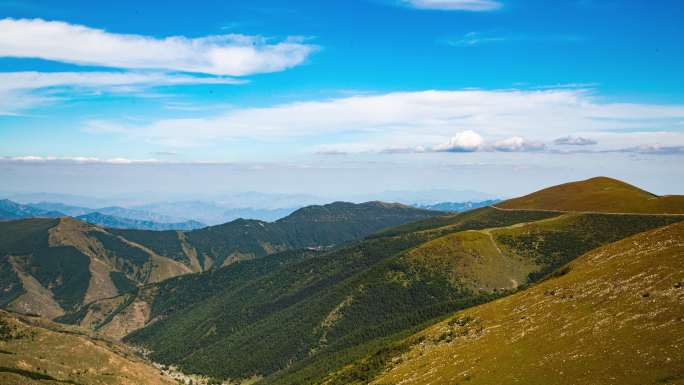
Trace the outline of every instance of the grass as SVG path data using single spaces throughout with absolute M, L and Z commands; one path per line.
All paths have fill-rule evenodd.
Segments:
M 684 278 L 681 256 L 684 252 L 684 222 L 634 236 L 592 251 L 571 263 L 568 270 L 526 290 L 496 301 L 459 312 L 450 318 L 406 340 L 412 347 L 405 353 L 396 355 L 387 361 L 387 370 L 378 375 L 373 384 L 490 384 L 521 383 L 533 385 L 631 384 L 680 383 L 684 377 L 684 355 L 679 345 L 684 338 L 682 297 L 684 293 L 681 283 Z M 465 318 L 471 320 L 464 325 L 453 321 Z
M 175 381 L 162 377 L 157 369 L 138 357 L 130 350 L 124 346 L 113 342 L 96 338 L 84 330 L 62 326 L 36 318 L 26 317 L 0 311 L 0 324 L 7 334 L 11 334 L 12 338 L 0 339 L 0 349 L 11 354 L 0 354 L 0 384 L 98 384 L 107 385 L 140 384 L 174 384 Z
M 568 183 L 544 189 L 528 195 L 499 203 L 495 206 L 507 209 L 554 210 L 571 211 L 585 211 L 619 213 L 684 214 L 684 196 L 658 196 L 618 180 L 604 177 L 598 177 L 583 181 Z

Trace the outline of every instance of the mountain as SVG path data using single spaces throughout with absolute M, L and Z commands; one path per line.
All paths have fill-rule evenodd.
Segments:
M 26 205 L 34 209 L 59 213 L 64 213 L 60 216 L 66 215 L 79 218 L 87 222 L 113 228 L 141 229 L 146 230 L 168 230 L 172 229 L 181 230 L 190 230 L 205 227 L 202 223 L 164 215 L 148 211 L 136 210 L 115 206 L 105 207 L 94 209 L 51 202 L 39 202 Z
M 53 211 L 62 213 L 65 215 L 74 217 L 87 214 L 93 212 L 94 210 L 89 208 L 77 206 L 69 205 L 68 204 L 51 202 L 42 201 L 40 202 L 27 204 L 27 206 L 46 211 Z
M 508 200 L 496 206 L 505 209 L 522 209 L 572 211 L 582 211 L 626 213 L 659 213 L 684 214 L 684 196 L 658 196 L 621 181 L 605 177 L 597 177 L 591 179 L 554 186 L 519 198 Z
M 137 355 L 134 351 L 124 345 L 95 336 L 85 330 L 58 324 L 38 318 L 19 315 L 0 310 L 0 382 L 4 385 L 73 384 L 104 384 L 111 385 L 150 384 L 169 385 L 178 383 L 172 378 L 164 374 L 150 363 Z
M 417 205 L 417 207 L 426 209 L 433 210 L 448 212 L 460 212 L 474 209 L 489 206 L 501 201 L 495 199 L 493 200 L 487 200 L 475 202 L 470 201 L 466 202 L 443 202 L 432 204 Z
M 189 260 L 196 260 L 202 270 L 212 267 L 220 267 L 239 260 L 256 258 L 281 251 L 311 247 L 330 247 L 361 238 L 381 229 L 437 215 L 439 212 L 377 202 L 358 204 L 343 202 L 337 202 L 319 206 L 309 206 L 298 210 L 286 217 L 274 222 L 267 222 L 256 220 L 238 219 L 221 225 L 213 226 L 185 233 L 180 237 L 173 235 L 169 241 L 159 244 L 159 234 L 121 230 L 116 233 L 154 250 L 161 255 L 175 254 L 182 255 Z
M 103 207 L 90 212 L 97 212 L 103 214 L 132 220 L 165 223 L 172 223 L 189 222 L 187 218 L 179 217 L 169 216 L 149 211 L 131 209 L 117 206 L 111 206 L 107 207 Z
M 112 229 L 94 225 L 68 217 L 56 219 L 27 219 L 0 223 L 0 307 L 20 312 L 40 314 L 52 319 L 65 316 L 81 310 L 85 304 L 134 291 L 138 286 L 158 282 L 173 277 L 227 265 L 242 259 L 251 259 L 294 248 L 310 247 L 315 248 L 328 247 L 361 238 L 378 229 L 438 214 L 432 211 L 373 203 L 359 205 L 342 203 L 303 209 L 289 218 L 273 223 L 245 220 L 239 220 L 223 225 L 191 231 L 157 231 Z
M 353 200 L 377 200 L 389 202 L 398 202 L 404 204 L 417 206 L 430 205 L 442 202 L 475 202 L 498 199 L 498 197 L 487 193 L 471 190 L 432 189 L 428 190 L 416 190 L 412 191 L 406 190 L 399 190 L 387 191 L 371 194 L 365 194 L 360 196 L 356 196 Z
M 265 209 L 243 208 L 230 208 L 232 209 L 227 209 L 222 212 L 222 217 L 226 221 L 230 221 L 241 218 L 245 218 L 271 222 L 282 218 L 297 210 L 294 208 L 287 208 Z
M 170 279 L 103 301 L 96 301 L 63 320 L 86 326 L 150 349 L 155 361 L 178 365 L 187 373 L 199 373 L 236 381 L 257 376 L 260 384 L 287 384 L 322 383 L 333 373 L 344 374 L 343 368 L 354 368 L 337 383 L 344 384 L 368 378 L 386 364 L 383 360 L 363 361 L 366 357 L 381 356 L 419 330 L 441 320 L 454 312 L 519 292 L 547 278 L 560 268 L 583 254 L 630 236 L 684 220 L 682 215 L 622 214 L 583 212 L 566 212 L 528 209 L 520 210 L 486 207 L 462 213 L 433 217 L 377 232 L 362 240 L 329 250 L 287 251 L 252 260 L 241 260 L 219 269 Z M 314 208 L 324 216 L 326 211 Z M 356 366 L 361 361 L 363 370 Z
M 379 370 L 372 384 L 448 384 L 465 383 L 475 385 L 516 383 L 531 384 L 634 384 L 680 384 L 684 378 L 684 354 L 680 346 L 684 337 L 684 259 L 684 223 L 679 223 L 640 234 L 595 250 L 575 260 L 549 279 L 527 290 L 493 302 L 456 313 L 445 320 L 395 345 L 385 357 L 375 356 L 330 376 L 328 384 L 367 383 L 349 378 L 356 371 L 365 372 L 367 362 L 379 360 L 387 364 Z
M 5 220 L 11 220 L 25 218 L 41 217 L 48 218 L 55 218 L 63 216 L 65 215 L 61 212 L 50 210 L 51 211 L 35 208 L 30 206 L 17 203 L 10 200 L 5 199 L 0 201 L 0 221 Z
M 99 227 L 67 217 L 56 219 L 26 219 L 0 223 L 0 306 L 16 311 L 43 315 L 49 318 L 54 318 L 79 308 L 84 304 L 98 299 L 111 297 L 134 288 L 138 285 L 157 281 L 194 271 L 189 267 L 173 259 L 158 255 L 146 248 Z
M 195 230 L 206 226 L 198 221 L 188 221 L 176 223 L 164 223 L 145 220 L 140 220 L 127 218 L 104 214 L 98 211 L 76 217 L 78 219 L 90 223 L 113 229 L 126 229 L 149 230 Z
M 181 201 L 177 202 L 163 202 L 147 204 L 133 207 L 137 210 L 159 213 L 170 216 L 191 218 L 212 225 L 220 224 L 237 219 L 244 218 L 266 221 L 271 221 L 279 219 L 293 212 L 296 208 L 270 208 L 232 207 L 227 202 L 225 205 L 217 202 L 209 201 Z M 301 206 L 292 206 L 297 208 Z

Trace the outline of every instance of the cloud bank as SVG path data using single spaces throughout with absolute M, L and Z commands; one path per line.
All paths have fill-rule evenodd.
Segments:
M 179 74 L 170 74 L 154 72 L 43 72 L 27 71 L 23 72 L 0 72 L 0 115 L 15 115 L 20 111 L 52 102 L 60 98 L 56 93 L 67 88 L 73 92 L 94 90 L 127 93 L 140 91 L 150 87 L 196 84 L 241 84 L 245 81 L 232 78 L 222 77 L 198 77 Z
M 396 152 L 420 147 L 465 152 L 485 149 L 501 151 L 529 151 L 541 149 L 543 143 L 551 143 L 559 137 L 576 137 L 563 142 L 587 142 L 577 138 L 594 137 L 600 139 L 604 150 L 625 148 L 651 143 L 684 144 L 681 124 L 684 120 L 684 105 L 668 105 L 625 103 L 606 103 L 585 90 L 560 88 L 540 90 L 467 90 L 404 92 L 369 94 L 321 100 L 295 102 L 259 108 L 228 108 L 215 115 L 201 118 L 165 119 L 143 125 L 128 125 L 115 121 L 92 121 L 85 126 L 91 132 L 109 132 L 149 141 L 182 146 L 203 145 L 235 140 L 251 140 L 263 142 L 297 142 L 304 138 L 319 144 L 318 150 L 328 152 L 382 152 L 392 148 Z
M 597 144 L 597 141 L 588 138 L 580 137 L 566 136 L 568 137 L 557 138 L 559 139 L 554 140 L 554 145 L 558 145 L 585 146 Z
M 300 64 L 317 48 L 313 45 L 305 44 L 301 38 L 293 37 L 275 43 L 262 37 L 233 34 L 208 36 L 199 38 L 188 38 L 181 36 L 158 38 L 140 35 L 111 33 L 104 30 L 57 21 L 47 21 L 40 19 L 17 19 L 7 18 L 0 21 L 0 57 L 37 58 L 76 64 L 132 69 L 150 69 L 199 73 L 215 75 L 243 76 L 252 74 L 282 71 Z

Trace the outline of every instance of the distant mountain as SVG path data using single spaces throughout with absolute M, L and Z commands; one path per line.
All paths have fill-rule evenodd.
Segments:
M 461 212 L 487 206 L 500 202 L 500 200 L 484 200 L 486 201 L 472 202 L 471 201 L 465 202 L 442 202 L 434 204 L 420 205 L 416 206 L 418 207 L 426 209 L 442 211 L 447 212 Z
M 28 203 L 27 206 L 42 210 L 60 212 L 66 215 L 74 217 L 87 214 L 93 212 L 94 210 L 90 208 L 83 207 L 70 205 L 62 203 L 41 201 L 37 203 Z
M 365 194 L 354 198 L 354 200 L 377 200 L 389 202 L 398 202 L 404 204 L 418 206 L 431 205 L 443 202 L 476 202 L 497 199 L 498 197 L 487 193 L 471 190 L 432 189 L 434 190 L 426 190 L 406 191 L 402 190 L 394 191 L 388 191 L 372 194 Z
M 10 200 L 5 199 L 0 201 L 0 220 L 13 220 L 17 219 L 38 217 L 49 218 L 55 218 L 65 216 L 65 214 L 54 210 L 45 210 L 17 203 Z
M 5 194 L 8 199 L 24 204 L 28 204 L 38 202 L 58 202 L 70 206 L 93 208 L 109 205 L 108 200 L 97 198 L 70 194 L 48 193 L 15 193 L 11 194 Z
M 251 220 L 238 220 L 222 225 L 191 231 L 155 231 L 106 228 L 68 217 L 56 219 L 28 219 L 0 222 L 0 307 L 20 312 L 40 314 L 50 318 L 78 316 L 88 302 L 108 299 L 110 304 L 121 298 L 116 296 L 136 290 L 138 286 L 161 281 L 173 277 L 231 264 L 239 260 L 259 258 L 281 251 L 299 248 L 322 249 L 362 238 L 379 229 L 440 214 L 439 212 L 374 202 L 360 205 L 340 202 L 328 205 L 306 208 L 279 222 L 267 222 Z M 82 218 L 110 226 L 121 225 L 122 219 L 95 213 Z M 141 326 L 125 328 L 110 325 L 107 330 L 117 329 L 122 336 Z M 88 318 L 90 323 L 109 324 L 112 319 L 98 319 Z M 117 303 L 122 312 L 128 303 Z M 142 224 L 126 222 L 126 226 Z M 147 321 L 143 314 L 139 322 Z
M 97 208 L 94 212 L 96 212 L 107 215 L 123 218 L 139 221 L 144 221 L 164 223 L 173 223 L 188 222 L 188 218 L 169 216 L 150 211 L 138 210 L 115 206 Z
M 94 209 L 51 202 L 39 202 L 25 205 L 39 210 L 59 212 L 74 217 L 82 217 L 86 218 L 87 215 L 97 213 L 107 216 L 116 217 L 111 220 L 112 225 L 108 227 L 119 228 L 128 228 L 157 230 L 176 229 L 193 229 L 205 226 L 197 221 L 192 221 L 182 218 L 168 216 L 148 211 L 129 209 L 123 207 L 113 206 Z M 92 223 L 105 225 L 104 223 L 96 222 L 98 215 L 91 215 Z M 162 224 L 173 224 L 173 226 L 165 226 Z
M 621 181 L 605 177 L 597 177 L 591 179 L 554 186 L 522 197 L 513 199 L 495 205 L 504 209 L 534 209 L 569 211 L 584 211 L 626 213 L 663 213 L 680 214 L 684 213 L 684 196 L 658 196 Z
M 163 223 L 147 220 L 140 220 L 120 217 L 113 215 L 107 215 L 100 212 L 94 212 L 87 214 L 78 216 L 77 219 L 93 224 L 113 229 L 156 230 L 154 231 L 167 230 L 193 230 L 207 226 L 197 221 L 189 221 L 174 223 Z M 109 211 L 119 212 L 118 207 Z
M 276 208 L 270 209 L 245 207 L 247 208 L 231 208 L 227 205 L 223 205 L 213 201 L 182 201 L 178 202 L 162 202 L 136 206 L 133 208 L 136 210 L 159 213 L 164 215 L 176 217 L 191 218 L 212 225 L 222 224 L 239 218 L 252 219 L 266 221 L 273 221 L 281 218 L 291 213 L 301 206 L 296 206 L 296 208 Z
M 224 218 L 224 222 L 234 220 L 240 218 L 255 219 L 270 222 L 280 219 L 290 214 L 296 210 L 296 208 L 265 209 L 244 208 L 234 208 L 223 211 L 222 218 Z

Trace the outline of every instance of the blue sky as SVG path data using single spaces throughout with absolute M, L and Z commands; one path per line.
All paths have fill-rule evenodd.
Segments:
M 0 1 L 0 172 L 8 190 L 50 189 L 69 192 L 86 188 L 69 178 L 80 175 L 101 194 L 107 191 L 130 192 L 163 186 L 172 191 L 193 191 L 187 184 L 171 180 L 176 166 L 189 164 L 197 175 L 191 184 L 217 190 L 252 189 L 329 194 L 393 189 L 472 188 L 509 196 L 556 182 L 602 174 L 622 178 L 660 193 L 681 193 L 684 183 L 684 74 L 680 69 L 684 58 L 684 4 L 679 1 L 394 0 L 202 2 L 113 2 L 94 5 L 86 1 Z

